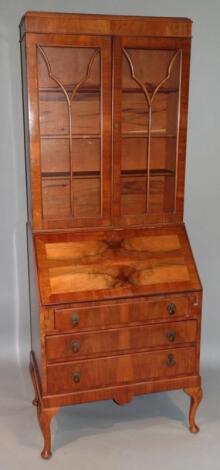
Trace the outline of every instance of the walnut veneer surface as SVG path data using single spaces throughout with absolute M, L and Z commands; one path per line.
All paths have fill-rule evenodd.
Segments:
M 32 349 L 30 359 L 30 371 L 35 393 L 33 404 L 37 406 L 37 414 L 44 439 L 43 458 L 51 457 L 51 420 L 62 406 L 99 400 L 110 399 L 120 405 L 128 403 L 136 394 L 182 389 L 190 396 L 189 429 L 198 433 L 194 415 L 202 398 L 201 379 L 199 370 L 202 288 L 183 221 L 185 164 L 191 34 L 191 20 L 184 18 L 163 18 L 27 12 L 20 23 L 28 202 L 28 238 Z
M 122 230 L 104 232 L 70 234 L 54 235 L 36 235 L 35 239 L 41 298 L 44 305 L 56 302 L 65 302 L 77 300 L 90 300 L 113 297 L 133 296 L 139 294 L 178 292 L 200 289 L 200 284 L 186 235 L 184 227 L 166 228 L 138 230 L 133 229 L 128 231 Z

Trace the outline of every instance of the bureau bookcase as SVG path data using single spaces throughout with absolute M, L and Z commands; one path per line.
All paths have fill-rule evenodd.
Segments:
M 30 370 L 35 393 L 34 403 L 37 407 L 39 423 L 44 437 L 43 459 L 51 456 L 50 422 L 61 406 L 110 399 L 121 405 L 127 403 L 137 394 L 182 389 L 190 396 L 189 428 L 196 433 L 195 413 L 202 397 L 199 368 L 202 289 L 183 221 L 185 161 L 191 33 L 191 21 L 183 18 L 163 18 L 27 12 L 20 23 L 25 131 L 28 207 L 28 241 L 31 321 L 31 341 Z

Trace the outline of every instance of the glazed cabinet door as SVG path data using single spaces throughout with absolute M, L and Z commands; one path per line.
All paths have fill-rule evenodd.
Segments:
M 55 228 L 100 225 L 108 224 L 110 220 L 110 187 L 111 147 L 110 133 L 111 129 L 111 39 L 107 37 L 85 36 L 31 34 L 27 36 L 26 46 L 28 89 L 29 123 L 31 170 L 33 228 Z
M 113 182 L 114 196 L 114 223 L 131 224 L 176 222 L 182 219 L 183 203 L 185 152 L 188 94 L 190 40 L 170 38 L 133 38 L 126 37 L 114 39 L 114 113 L 113 120 L 114 138 L 113 142 L 114 178 Z

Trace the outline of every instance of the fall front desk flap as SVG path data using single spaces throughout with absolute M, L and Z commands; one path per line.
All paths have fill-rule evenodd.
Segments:
M 176 226 L 171 228 L 137 229 L 120 229 L 112 231 L 85 231 L 73 233 L 45 234 L 35 235 L 35 243 L 40 292 L 42 303 L 47 304 L 66 302 L 85 299 L 90 300 L 123 297 L 131 295 L 142 295 L 159 294 L 171 292 L 181 292 L 201 289 L 200 283 L 185 230 L 183 226 Z

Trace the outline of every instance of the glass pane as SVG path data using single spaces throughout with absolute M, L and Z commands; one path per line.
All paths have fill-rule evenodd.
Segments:
M 96 177 L 89 178 L 79 178 L 75 179 L 74 188 L 74 196 L 75 217 L 90 217 L 91 215 L 98 216 L 100 212 L 100 200 L 99 196 L 100 192 L 100 179 Z
M 122 131 L 125 136 L 128 134 L 130 136 L 134 134 L 146 133 L 148 129 L 148 110 L 146 106 L 146 100 L 143 92 L 137 93 L 134 91 L 127 93 L 125 90 L 122 95 Z
M 138 176 L 131 176 L 125 177 L 125 176 L 121 178 L 121 210 L 122 214 L 127 215 L 136 215 L 138 210 L 139 214 L 145 212 L 146 202 L 146 185 L 147 181 L 146 177 Z
M 70 183 L 67 178 L 53 177 L 44 177 L 42 180 L 42 188 L 43 208 L 43 212 L 48 218 L 52 217 L 53 218 L 56 213 L 56 218 L 66 217 L 70 216 L 71 212 L 70 201 Z
M 74 99 L 73 98 L 70 105 L 71 111 L 71 115 L 69 120 L 68 103 L 65 94 L 62 92 L 48 92 L 40 92 L 40 123 L 41 135 L 46 136 L 69 136 L 70 126 L 70 119 L 71 121 L 71 132 L 73 135 L 78 134 L 85 136 L 91 134 L 99 137 L 100 127 L 100 97 L 98 92 L 87 93 L 79 92 Z
M 121 209 L 122 215 L 173 212 L 175 208 L 175 192 L 178 126 L 179 98 L 180 64 L 181 55 L 179 50 L 123 49 L 122 106 L 121 169 Z
M 69 173 L 69 140 L 64 138 L 58 139 L 41 139 L 41 161 L 42 165 L 41 168 L 43 173 Z M 100 172 L 100 140 L 96 138 L 79 138 L 72 140 L 73 170 L 74 173 L 83 172 Z
M 48 218 L 71 217 L 95 217 L 100 215 L 101 205 L 101 177 L 100 173 L 101 163 L 101 95 L 100 91 L 101 83 L 100 48 L 94 48 L 38 46 L 38 72 L 41 151 L 42 188 L 43 200 L 43 215 Z

